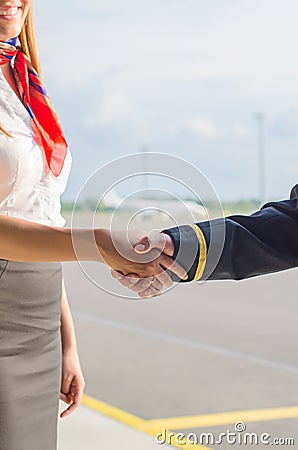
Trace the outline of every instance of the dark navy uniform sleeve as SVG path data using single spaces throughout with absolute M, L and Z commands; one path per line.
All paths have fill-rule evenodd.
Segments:
M 232 215 L 222 219 L 216 219 L 169 229 L 163 231 L 172 237 L 175 249 L 174 258 L 188 271 L 189 277 L 188 281 L 209 279 L 214 280 L 231 279 L 238 280 L 298 267 L 298 184 L 292 189 L 289 200 L 267 203 L 258 211 L 249 216 L 241 215 Z M 220 256 L 215 265 L 209 260 L 210 240 L 212 233 L 220 224 L 220 220 L 225 229 L 225 237 Z M 194 248 L 197 250 L 195 255 L 189 250 Z M 182 281 L 174 276 L 174 281 Z M 211 239 L 216 239 L 216 232 Z

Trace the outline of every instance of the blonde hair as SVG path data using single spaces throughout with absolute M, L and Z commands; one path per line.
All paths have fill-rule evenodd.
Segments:
M 41 77 L 41 72 L 40 65 L 36 43 L 34 24 L 33 16 L 32 5 L 30 5 L 27 15 L 19 36 L 20 44 L 22 50 L 31 62 L 37 72 Z M 4 133 L 7 136 L 12 137 L 4 128 L 0 125 L 0 131 Z
M 34 24 L 32 6 L 31 4 L 19 37 L 20 42 L 21 44 L 21 48 L 31 62 L 37 72 L 41 77 L 41 72 L 40 65 L 37 48 L 36 43 L 35 31 Z

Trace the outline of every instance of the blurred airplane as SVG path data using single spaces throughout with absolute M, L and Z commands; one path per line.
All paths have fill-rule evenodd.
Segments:
M 115 190 L 110 190 L 104 197 L 102 200 L 102 205 L 107 208 L 121 212 L 128 212 L 140 217 L 141 218 L 149 218 L 161 220 L 171 217 L 175 220 L 182 221 L 193 219 L 193 221 L 198 221 L 206 219 L 207 215 L 204 207 L 195 201 L 190 200 L 163 198 L 144 198 L 130 196 L 121 198 Z

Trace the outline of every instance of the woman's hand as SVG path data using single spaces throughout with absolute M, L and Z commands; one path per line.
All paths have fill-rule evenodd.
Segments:
M 68 416 L 80 406 L 83 394 L 85 383 L 80 364 L 78 354 L 76 349 L 69 349 L 67 350 L 63 350 L 62 355 L 62 375 L 61 388 L 60 399 L 66 403 L 71 405 L 60 414 L 60 418 Z
M 187 272 L 166 253 L 170 252 L 169 247 L 168 236 L 160 232 L 152 233 L 152 236 L 142 239 L 142 233 L 138 232 L 131 232 L 127 235 L 124 231 L 118 231 L 111 233 L 109 230 L 99 229 L 95 231 L 95 237 L 102 260 L 115 271 L 125 275 L 134 274 L 139 278 L 148 278 L 153 277 L 157 278 L 164 284 L 168 286 L 172 281 L 166 270 L 169 270 L 177 275 L 180 279 L 187 279 Z M 144 249 L 137 246 L 145 242 Z M 152 244 L 146 246 L 146 238 L 148 242 Z
M 149 278 L 141 279 L 136 273 L 132 273 L 125 275 L 120 271 L 111 270 L 112 276 L 118 280 L 121 284 L 137 294 L 142 298 L 156 296 L 160 295 L 163 290 L 172 286 L 173 282 L 167 271 Z M 162 253 L 168 257 L 173 256 L 174 252 L 174 245 L 170 236 L 161 232 L 159 233 L 154 233 L 149 236 L 146 236 L 140 239 L 134 246 L 134 251 L 138 254 L 146 254 L 155 249 L 159 249 Z M 173 270 L 171 270 L 179 276 L 178 273 Z M 172 263 L 173 265 L 173 260 L 169 258 Z

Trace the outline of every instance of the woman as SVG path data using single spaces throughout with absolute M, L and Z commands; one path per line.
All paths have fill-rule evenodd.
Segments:
M 65 417 L 77 408 L 80 403 L 85 384 L 77 352 L 75 335 L 64 286 L 60 261 L 77 260 L 73 244 L 74 237 L 81 259 L 105 262 L 124 273 L 136 272 L 143 277 L 162 272 L 162 267 L 170 267 L 172 260 L 164 256 L 158 257 L 149 265 L 130 262 L 116 252 L 113 241 L 129 252 L 129 245 L 123 241 L 121 234 L 111 237 L 107 230 L 73 230 L 64 227 L 65 221 L 60 214 L 60 197 L 66 186 L 71 164 L 71 156 L 60 124 L 40 78 L 40 69 L 34 37 L 31 0 L 12 0 L 8 3 L 0 0 L 0 259 L 0 367 L 0 450 L 52 450 L 56 449 L 59 395 L 69 406 L 60 416 Z M 187 276 L 177 265 L 173 269 L 181 276 Z M 171 282 L 169 275 L 165 274 L 163 279 L 165 284 Z

